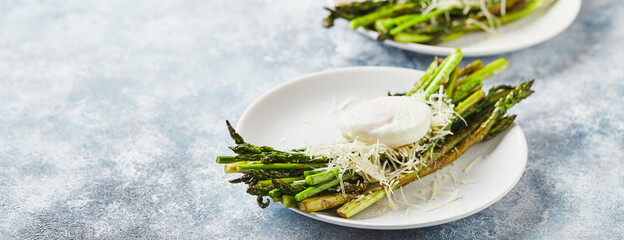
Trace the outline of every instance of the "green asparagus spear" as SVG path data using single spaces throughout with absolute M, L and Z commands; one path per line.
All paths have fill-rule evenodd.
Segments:
M 408 28 L 418 23 L 431 19 L 432 17 L 436 17 L 450 10 L 451 9 L 437 9 L 435 10 L 430 12 L 424 15 L 420 15 L 413 17 L 394 28 L 388 32 L 392 35 L 397 35 L 397 34 L 402 32 Z
M 274 179 L 273 181 L 272 179 L 273 188 L 281 190 L 279 191 L 285 195 L 289 195 L 293 196 L 302 191 L 306 189 L 306 186 L 302 184 L 288 183 L 285 182 L 278 179 Z
M 292 183 L 295 181 L 304 180 L 304 178 L 302 177 L 289 177 L 285 178 L 282 178 L 278 179 L 286 183 Z M 272 181 L 272 180 L 268 179 L 270 180 L 262 180 L 257 182 L 256 185 L 263 186 L 273 186 Z
M 481 67 L 482 69 L 482 61 L 480 60 L 475 60 L 475 61 L 469 64 L 460 70 L 460 72 L 458 78 L 460 78 L 468 75 L 474 73 L 472 72 L 479 70 Z
M 440 72 L 436 75 L 434 75 L 431 81 L 425 90 L 425 94 L 426 98 L 427 98 L 434 93 L 437 92 L 440 86 L 440 82 L 445 78 L 449 77 L 451 73 L 462 59 L 462 55 L 461 50 L 457 47 L 452 54 L 447 57 L 448 61 L 445 62 L 440 68 Z
M 460 73 L 459 67 L 456 67 L 454 71 L 451 73 L 450 78 L 448 82 L 445 86 L 445 94 L 447 98 L 448 99 L 452 99 L 452 97 L 454 93 L 455 86 Z
M 309 198 L 303 200 L 298 203 L 298 207 L 300 211 L 307 212 L 313 212 L 327 209 L 339 206 L 346 202 L 350 199 L 354 197 L 353 195 L 349 194 L 336 193 L 332 194 L 321 196 Z
M 335 178 L 331 180 L 324 182 L 314 186 L 309 187 L 295 195 L 295 199 L 298 201 L 308 198 L 325 190 L 329 188 L 337 185 L 340 184 L 340 181 L 344 181 L 349 179 L 353 177 L 353 174 L 347 173 L 342 176 L 342 178 Z
M 350 28 L 355 29 L 361 27 L 368 26 L 374 23 L 377 19 L 390 16 L 395 12 L 403 9 L 410 8 L 416 6 L 415 4 L 405 3 L 390 5 L 383 7 L 376 11 L 363 16 L 350 20 Z
M 458 85 L 461 85 L 470 80 L 475 78 L 479 79 L 483 81 L 503 71 L 507 68 L 509 64 L 507 60 L 503 58 L 500 58 L 483 67 L 472 73 L 469 76 L 458 82 Z
M 481 90 L 478 90 L 471 95 L 463 101 L 458 105 L 456 106 L 454 110 L 460 115 L 464 114 L 465 113 L 474 106 L 478 104 L 481 100 L 485 98 L 485 91 Z
M 324 167 L 327 165 L 325 164 L 311 164 L 289 163 L 279 163 L 267 164 L 263 164 L 259 163 L 261 164 L 242 164 L 237 167 L 237 170 L 262 169 L 293 169 L 306 170 Z
M 349 20 L 369 13 L 374 11 L 380 7 L 384 6 L 389 4 L 389 2 L 379 1 L 365 1 L 363 2 L 355 2 L 348 4 L 339 4 L 333 9 L 326 8 L 326 10 L 330 11 L 330 15 L 324 19 L 323 24 L 324 27 L 330 27 L 334 25 L 334 20 L 338 18 L 343 18 Z
M 379 200 L 383 198 L 386 194 L 385 190 L 377 190 L 365 195 L 363 198 L 356 200 L 347 202 L 339 208 L 337 209 L 336 214 L 344 218 L 349 218 L 367 208 Z
M 228 130 L 232 139 L 234 140 L 236 144 L 243 144 L 245 143 L 243 138 L 239 135 L 231 125 L 228 120 L 226 120 L 226 124 L 228 128 Z
M 394 26 L 412 18 L 420 15 L 416 14 L 407 14 L 397 17 L 393 18 L 379 19 L 375 21 L 375 29 L 379 32 L 388 32 L 390 28 Z
M 274 202 L 278 202 L 281 201 L 283 194 L 280 189 L 274 189 L 270 191 L 269 190 L 268 194 Z
M 269 152 L 273 152 L 276 151 L 272 148 L 267 146 L 257 146 L 246 143 L 241 143 L 243 144 L 238 144 L 235 146 L 231 146 L 230 148 L 234 153 L 239 154 L 256 154 Z
M 514 121 L 516 117 L 516 115 L 512 115 L 503 118 L 496 123 L 492 128 L 488 134 L 485 139 L 486 141 L 492 138 L 509 127 Z
M 431 63 L 426 70 L 423 76 L 416 82 L 414 86 L 406 95 L 409 96 L 413 95 L 415 93 L 428 83 L 429 78 L 432 76 L 438 67 L 438 65 L 437 56 Z
M 332 169 L 312 175 L 306 176 L 305 180 L 306 184 L 311 185 L 315 185 L 329 180 L 333 178 L 339 174 L 340 172 L 339 168 L 332 168 Z
M 282 197 L 282 201 L 283 205 L 287 208 L 297 207 L 298 205 L 297 201 L 296 201 L 295 197 L 294 197 L 290 195 L 283 195 Z
M 458 81 L 459 86 L 455 89 L 452 101 L 453 104 L 457 104 L 462 101 L 469 96 L 474 92 L 478 90 L 483 86 L 482 81 L 481 79 L 477 78 L 472 78 L 460 84 Z
M 431 40 L 432 40 L 432 36 L 428 35 L 417 34 L 405 33 L 398 33 L 398 34 L 394 36 L 394 40 L 398 42 L 407 43 L 418 43 L 427 42 Z
M 220 164 L 224 164 L 237 162 L 235 160 L 234 162 L 234 157 L 232 156 L 217 156 L 216 162 Z

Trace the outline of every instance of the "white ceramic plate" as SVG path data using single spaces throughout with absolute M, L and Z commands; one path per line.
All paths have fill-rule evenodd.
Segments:
M 306 142 L 311 144 L 333 140 L 339 133 L 336 123 L 342 109 L 346 109 L 360 101 L 387 94 L 388 91 L 397 92 L 405 92 L 422 75 L 422 71 L 401 68 L 385 67 L 356 67 L 331 70 L 302 77 L 277 87 L 254 102 L 243 114 L 237 126 L 238 132 L 249 142 L 253 144 L 275 146 L 285 149 L 304 147 Z M 431 198 L 431 193 L 425 191 L 436 177 L 435 173 L 403 188 L 406 199 L 417 207 L 409 212 L 400 209 L 382 212 L 385 199 L 374 205 L 350 219 L 344 219 L 336 216 L 332 210 L 310 213 L 296 212 L 315 219 L 344 226 L 372 229 L 400 229 L 415 228 L 435 225 L 459 219 L 475 213 L 489 206 L 501 198 L 512 189 L 523 173 L 527 157 L 527 144 L 520 126 L 515 125 L 490 141 L 477 144 L 454 163 L 438 171 L 437 178 L 443 181 L 448 193 L 457 191 L 458 199 L 447 205 L 434 209 L 428 209 L 449 199 L 447 195 L 439 195 L 438 200 L 422 200 L 418 198 Z M 479 160 L 464 174 L 464 169 L 476 158 L 484 155 L 488 156 Z M 450 171 L 457 180 L 452 182 Z
M 500 28 L 498 34 L 494 35 L 489 35 L 483 32 L 473 32 L 455 40 L 435 46 L 422 44 L 410 43 L 401 43 L 390 40 L 383 41 L 385 44 L 402 49 L 421 53 L 444 56 L 450 54 L 454 48 L 462 48 L 463 55 L 469 57 L 495 55 L 514 51 L 529 47 L 546 41 L 556 36 L 570 26 L 580 11 L 581 5 L 581 0 L 558 0 L 548 7 L 543 8 L 532 14 L 522 19 L 505 25 Z M 377 38 L 377 32 L 366 30 L 359 28 L 358 31 L 373 39 Z

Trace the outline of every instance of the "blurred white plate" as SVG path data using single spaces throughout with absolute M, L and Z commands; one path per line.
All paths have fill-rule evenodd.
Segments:
M 401 43 L 390 40 L 385 40 L 384 44 L 410 51 L 421 53 L 443 56 L 450 54 L 454 48 L 461 48 L 465 57 L 485 56 L 505 53 L 514 51 L 533 46 L 548 40 L 556 36 L 570 26 L 579 13 L 581 6 L 581 0 L 558 0 L 550 6 L 541 9 L 530 15 L 517 21 L 502 26 L 497 34 L 492 35 L 479 31 L 473 32 L 455 40 L 437 45 L 430 45 L 411 43 Z M 358 31 L 368 37 L 376 39 L 378 34 L 374 31 L 365 30 L 364 28 L 359 28 Z
M 277 146 L 281 149 L 304 147 L 306 142 L 311 144 L 330 141 L 340 134 L 336 124 L 342 108 L 346 109 L 360 101 L 387 94 L 387 92 L 406 92 L 421 75 L 423 71 L 390 67 L 356 67 L 331 70 L 302 77 L 279 86 L 258 99 L 244 112 L 237 126 L 237 130 L 249 143 L 261 145 Z M 350 219 L 339 218 L 332 210 L 312 213 L 304 213 L 298 210 L 292 209 L 305 216 L 331 223 L 346 226 L 371 229 L 402 229 L 423 227 L 445 223 L 471 215 L 489 206 L 501 198 L 512 189 L 523 173 L 527 157 L 527 144 L 520 126 L 514 125 L 490 141 L 477 144 L 454 163 L 438 171 L 439 179 L 446 178 L 444 187 L 449 187 L 449 191 L 458 191 L 459 199 L 437 209 L 426 210 L 431 206 L 445 201 L 449 197 L 440 195 L 437 200 L 420 200 L 413 195 L 431 197 L 426 193 L 420 193 L 437 177 L 432 174 L 403 188 L 408 201 L 422 209 L 387 211 L 378 215 L 386 198 Z M 478 157 L 488 155 L 477 162 L 464 174 L 464 169 Z M 457 182 L 453 183 L 448 176 L 450 171 L 454 171 Z M 466 181 L 470 184 L 463 184 L 458 181 Z

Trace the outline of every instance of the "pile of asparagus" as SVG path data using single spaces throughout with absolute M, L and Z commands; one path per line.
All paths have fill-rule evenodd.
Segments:
M 506 116 L 507 110 L 533 93 L 531 89 L 533 79 L 517 86 L 501 85 L 490 89 L 487 93 L 482 89 L 483 81 L 503 71 L 508 65 L 507 59 L 499 59 L 483 66 L 482 61 L 477 60 L 460 69 L 458 65 L 462 58 L 461 50 L 457 49 L 445 59 L 436 59 L 429 66 L 422 77 L 409 92 L 396 94 L 401 95 L 424 94 L 428 97 L 438 97 L 453 105 L 457 116 L 447 127 L 453 134 L 429 144 L 430 148 L 416 153 L 424 162 L 407 174 L 393 179 L 391 190 L 375 182 L 367 182 L 355 172 L 337 167 L 327 167 L 333 159 L 323 156 L 308 156 L 303 153 L 304 149 L 297 149 L 290 151 L 280 151 L 267 146 L 256 146 L 246 142 L 226 120 L 227 126 L 236 145 L 229 148 L 237 155 L 217 157 L 216 162 L 225 165 L 225 173 L 243 173 L 242 177 L 229 181 L 233 183 L 245 182 L 248 186 L 247 193 L 257 196 L 257 201 L 260 207 L 267 207 L 270 202 L 267 196 L 275 202 L 280 202 L 286 207 L 296 207 L 305 212 L 318 211 L 338 207 L 336 214 L 342 217 L 349 218 L 386 196 L 387 191 L 391 191 L 434 172 L 455 160 L 475 144 L 493 137 L 510 126 L 516 116 L 512 115 Z
M 362 2 L 342 3 L 329 10 L 331 14 L 323 20 L 324 27 L 330 27 L 334 25 L 334 20 L 340 18 L 349 20 L 351 30 L 361 27 L 378 32 L 378 40 L 391 39 L 398 42 L 412 43 L 437 44 L 456 39 L 470 32 L 480 30 L 490 30 L 502 25 L 518 20 L 536 11 L 553 0 L 486 0 L 454 1 L 457 3 L 431 5 L 444 0 L 378 1 L 369 0 Z M 483 13 L 486 8 L 489 14 Z

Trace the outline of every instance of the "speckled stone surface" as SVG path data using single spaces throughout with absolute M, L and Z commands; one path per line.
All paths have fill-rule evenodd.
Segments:
M 537 77 L 534 96 L 513 109 L 527 137 L 529 153 L 526 171 L 516 187 L 497 203 L 479 213 L 451 223 L 414 230 L 380 231 L 356 229 L 332 225 L 307 218 L 274 204 L 263 210 L 256 205 L 254 198 L 243 194 L 245 186 L 229 184 L 221 166 L 214 163 L 215 156 L 229 153 L 230 140 L 223 123 L 225 118 L 237 122 L 244 110 L 263 93 L 298 76 L 336 67 L 378 65 L 423 69 L 432 57 L 387 47 L 348 30 L 344 22 L 329 30 L 321 27 L 324 1 L 26 1 L 0 2 L 0 194 L 0 239 L 102 238 L 107 239 L 140 238 L 297 239 L 355 238 L 360 239 L 486 239 L 611 239 L 624 238 L 624 56 L 624 3 L 619 0 L 585 0 L 580 14 L 568 31 L 540 45 L 504 55 L 512 63 L 508 70 L 487 84 L 516 83 Z

